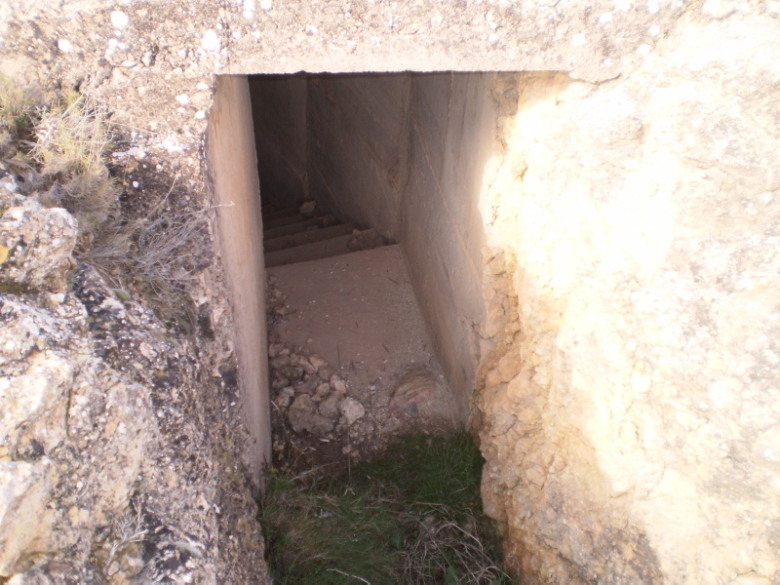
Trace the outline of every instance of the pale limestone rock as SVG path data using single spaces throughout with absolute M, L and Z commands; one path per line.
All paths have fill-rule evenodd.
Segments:
M 309 394 L 300 394 L 293 402 L 290 406 L 287 412 L 287 416 L 294 431 L 299 432 L 305 431 L 317 435 L 325 435 L 333 429 L 335 421 L 322 415 L 317 412 L 317 406 Z
M 341 397 L 337 392 L 334 392 L 319 404 L 318 409 L 320 414 L 325 417 L 332 420 L 338 419 L 340 413 L 339 410 L 339 404 Z
M 48 351 L 34 354 L 27 362 L 25 371 L 19 375 L 11 377 L 0 376 L 0 400 L 4 406 L 0 414 L 0 450 L 8 449 L 13 453 L 23 454 L 29 449 L 47 452 L 57 447 L 66 438 L 66 410 L 68 394 L 72 387 L 76 371 L 74 363 Z
M 65 290 L 65 274 L 71 267 L 71 255 L 75 246 L 77 235 L 77 222 L 66 210 L 59 208 L 45 208 L 33 198 L 26 198 L 23 202 L 4 211 L 0 219 L 0 250 L 2 254 L 0 265 L 0 283 L 32 289 L 47 287 L 56 291 Z
M 14 574 L 16 566 L 27 552 L 45 550 L 49 543 L 54 511 L 47 506 L 53 481 L 50 462 L 43 460 L 35 463 L 16 461 L 0 461 L 0 575 Z
M 507 163 L 505 179 L 494 179 L 498 214 L 513 218 L 513 227 L 488 228 L 487 238 L 517 260 L 513 283 L 520 336 L 513 337 L 502 323 L 503 340 L 481 380 L 482 448 L 487 459 L 482 489 L 489 512 L 507 524 L 510 549 L 529 578 L 562 583 L 606 582 L 620 584 L 737 582 L 735 575 L 751 575 L 747 582 L 774 582 L 780 568 L 776 539 L 779 507 L 776 427 L 780 411 L 773 394 L 777 356 L 780 217 L 773 198 L 759 195 L 778 188 L 777 83 L 780 24 L 768 18 L 737 16 L 736 7 L 749 12 L 748 3 L 707 3 L 703 10 L 721 21 L 684 20 L 634 73 L 601 87 L 547 77 L 520 81 L 521 107 L 509 127 L 507 160 L 523 158 L 525 169 L 520 183 Z M 517 201 L 502 200 L 500 194 L 515 188 Z M 490 319 L 505 319 L 497 310 Z

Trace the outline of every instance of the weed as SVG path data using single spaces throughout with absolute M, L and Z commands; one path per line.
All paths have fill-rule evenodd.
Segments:
M 104 159 L 110 140 L 107 128 L 107 113 L 89 106 L 84 98 L 66 93 L 52 106 L 41 113 L 35 127 L 36 141 L 29 154 L 38 165 L 40 174 L 51 184 L 45 196 L 46 204 L 63 206 L 76 217 L 82 234 L 92 234 L 104 223 L 115 208 L 120 190 L 111 175 Z
M 260 517 L 265 529 L 271 567 L 279 583 L 331 585 L 354 583 L 387 584 L 467 584 L 504 585 L 512 582 L 500 568 L 498 538 L 492 524 L 481 512 L 479 486 L 482 458 L 466 433 L 433 436 L 418 434 L 401 437 L 384 455 L 331 477 L 318 470 L 295 477 L 270 475 Z
M 176 214 L 168 210 L 175 181 L 167 195 L 140 217 L 124 217 L 119 200 L 121 190 L 107 165 L 106 154 L 113 141 L 108 113 L 74 91 L 62 91 L 51 95 L 35 94 L 0 75 L 0 170 L 13 175 L 23 195 L 35 194 L 44 205 L 64 207 L 77 219 L 79 236 L 75 252 L 77 259 L 91 266 L 117 288 L 124 288 L 132 282 L 148 299 L 162 320 L 175 327 L 182 325 L 190 331 L 196 319 L 192 303 L 185 290 L 187 282 L 210 262 L 209 245 L 198 246 L 208 232 L 207 210 Z
M 0 169 L 13 173 L 18 179 L 22 193 L 38 192 L 40 201 L 46 205 L 64 207 L 78 220 L 80 234 L 79 251 L 89 248 L 94 233 L 104 224 L 116 207 L 120 190 L 106 166 L 105 153 L 111 141 L 107 113 L 89 104 L 85 98 L 72 91 L 65 91 L 47 96 L 36 95 L 5 77 L 0 76 Z
M 16 152 L 16 145 L 18 141 L 28 138 L 29 131 L 33 124 L 33 119 L 35 111 L 34 101 L 28 92 L 8 78 L 0 75 L 0 155 L 3 159 L 12 158 Z

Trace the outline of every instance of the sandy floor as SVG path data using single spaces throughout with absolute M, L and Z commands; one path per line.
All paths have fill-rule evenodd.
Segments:
M 441 374 L 425 324 L 416 302 L 400 250 L 396 245 L 269 269 L 269 329 L 271 345 L 271 371 L 277 430 L 275 454 L 320 463 L 337 459 L 358 458 L 382 446 L 390 436 L 406 428 L 433 428 L 456 424 L 454 402 Z M 352 408 L 341 408 L 331 430 L 327 419 L 333 405 L 344 406 L 343 399 L 350 399 Z M 338 398 L 333 397 L 340 380 L 345 383 L 346 394 Z M 331 390 L 320 385 L 330 381 Z

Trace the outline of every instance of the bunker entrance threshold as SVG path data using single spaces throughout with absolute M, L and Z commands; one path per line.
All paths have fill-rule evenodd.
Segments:
M 444 163 L 455 141 L 466 151 L 480 130 L 485 76 L 478 74 L 301 74 L 285 76 L 250 76 L 248 82 L 252 105 L 263 220 L 264 258 L 268 282 L 267 293 L 271 408 L 274 458 L 294 466 L 362 459 L 383 449 L 391 438 L 411 429 L 437 431 L 463 428 L 466 421 L 465 399 L 452 387 L 446 366 L 438 359 L 448 344 L 440 341 L 454 330 L 439 331 L 441 318 L 434 313 L 450 307 L 449 321 L 463 318 L 457 298 L 444 300 L 432 286 L 438 278 L 454 279 L 461 273 L 467 249 L 451 247 L 453 217 L 433 205 L 419 207 L 420 195 L 439 183 L 436 202 L 473 212 L 475 193 L 444 192 L 450 180 L 443 176 L 461 165 L 435 167 L 434 154 Z M 460 100 L 460 116 L 450 119 L 451 108 Z M 471 189 L 475 188 L 476 166 L 471 162 Z M 427 237 L 439 234 L 442 240 L 438 245 Z M 436 133 L 453 125 L 448 137 Z M 432 242 L 436 257 L 429 256 Z

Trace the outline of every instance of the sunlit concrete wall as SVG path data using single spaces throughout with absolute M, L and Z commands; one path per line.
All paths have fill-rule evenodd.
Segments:
M 262 466 L 270 462 L 271 448 L 265 312 L 265 272 L 263 257 L 259 188 L 248 83 L 246 76 L 221 76 L 218 81 L 207 133 L 208 168 L 216 202 L 219 231 L 219 248 L 232 304 L 237 317 L 235 321 L 235 350 L 238 358 L 241 412 L 250 435 L 250 444 L 243 456 L 256 486 L 260 487 Z

